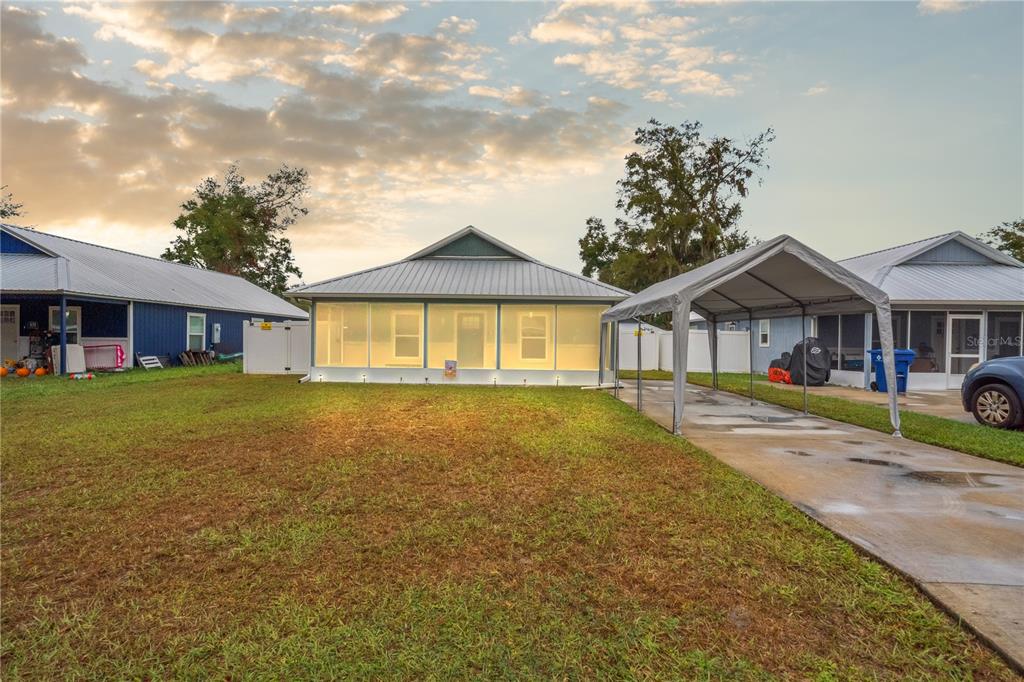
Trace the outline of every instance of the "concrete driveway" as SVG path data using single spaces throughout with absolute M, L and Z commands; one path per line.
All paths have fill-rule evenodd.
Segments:
M 1024 469 L 979 458 L 762 403 L 751 405 L 749 398 L 688 385 L 683 431 L 684 437 L 786 499 L 840 535 L 910 577 L 935 600 L 962 619 L 1024 672 Z M 672 383 L 645 381 L 643 385 L 644 413 L 669 429 L 672 416 Z M 629 382 L 619 397 L 636 406 L 635 382 Z

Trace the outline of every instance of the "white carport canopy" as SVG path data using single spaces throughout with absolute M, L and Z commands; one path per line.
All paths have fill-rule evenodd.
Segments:
M 890 417 L 895 435 L 899 436 L 900 421 L 898 412 L 889 297 L 881 290 L 791 237 L 781 235 L 775 238 L 656 284 L 626 299 L 605 312 L 602 321 L 617 322 L 645 315 L 672 312 L 673 326 L 674 407 L 673 430 L 679 434 L 683 414 L 687 361 L 688 325 L 691 309 L 707 319 L 713 366 L 717 375 L 716 322 L 813 315 L 874 312 L 877 318 L 888 390 Z

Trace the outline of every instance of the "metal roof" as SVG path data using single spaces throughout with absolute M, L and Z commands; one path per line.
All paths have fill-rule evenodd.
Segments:
M 841 265 L 885 291 L 893 303 L 1024 303 L 1024 264 L 960 231 L 956 231 L 931 238 L 840 261 Z M 966 262 L 924 262 L 920 257 L 953 242 L 983 257 Z
M 668 312 L 675 314 L 681 304 L 698 312 L 709 321 L 725 321 L 758 318 L 788 317 L 793 315 L 875 311 L 879 306 L 888 306 L 888 296 L 865 280 L 787 235 L 782 235 L 655 284 L 619 303 L 603 314 L 604 321 L 619 321 L 644 315 Z
M 1 228 L 17 238 L 54 256 L 15 254 L 3 254 L 0 266 L 0 291 L 7 293 L 60 293 L 227 310 L 305 319 L 309 316 L 306 312 L 240 277 L 131 253 L 6 224 Z
M 289 294 L 301 298 L 333 297 L 354 298 L 421 298 L 564 299 L 616 301 L 626 298 L 630 293 L 610 285 L 539 262 L 475 228 L 470 226 L 400 261 L 289 290 Z M 438 251 L 469 235 L 491 242 L 507 255 L 465 256 L 435 256 Z

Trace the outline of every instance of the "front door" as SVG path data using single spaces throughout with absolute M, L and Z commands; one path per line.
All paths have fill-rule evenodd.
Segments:
M 983 345 L 982 332 L 982 315 L 949 314 L 949 319 L 947 339 L 947 388 L 959 388 L 962 384 L 964 376 L 972 365 L 981 361 Z
M 484 347 L 485 343 L 484 334 L 485 323 L 483 313 L 467 313 L 457 313 L 457 337 L 456 342 L 457 360 L 459 368 L 482 368 L 484 364 Z
M 17 360 L 21 358 L 18 350 L 18 344 L 20 317 L 20 305 L 2 305 L 0 309 L 0 360 L 12 359 Z

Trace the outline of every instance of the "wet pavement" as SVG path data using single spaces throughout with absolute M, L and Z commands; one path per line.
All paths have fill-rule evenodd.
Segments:
M 1024 469 L 935 447 L 764 403 L 751 404 L 749 398 L 688 385 L 683 430 L 684 437 L 781 496 L 840 535 L 908 576 L 936 601 L 959 617 L 1024 672 Z M 643 382 L 644 413 L 666 428 L 672 427 L 672 382 Z M 619 397 L 635 407 L 635 382 L 627 382 Z
M 901 410 L 907 410 L 946 418 L 969 423 L 976 423 L 972 413 L 964 411 L 961 403 L 959 390 L 947 390 L 945 391 L 911 391 L 899 396 L 899 405 Z M 884 406 L 888 404 L 887 394 L 860 388 L 828 384 L 820 387 L 808 387 L 809 394 L 824 395 Z M 799 385 L 771 384 L 776 389 L 802 391 L 803 387 Z

